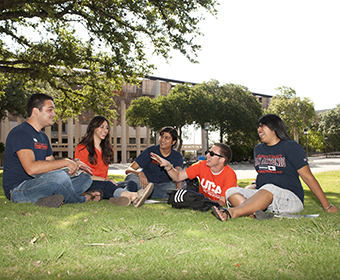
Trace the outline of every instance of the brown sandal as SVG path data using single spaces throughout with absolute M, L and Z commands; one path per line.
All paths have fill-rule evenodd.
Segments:
M 220 207 L 214 206 L 210 209 L 212 210 L 214 215 L 221 221 L 225 221 L 231 219 L 231 217 L 230 213 L 227 209 Z M 227 214 L 225 215 L 227 216 L 222 216 L 221 213 Z
M 82 194 L 82 196 L 88 197 L 90 198 L 89 201 L 99 201 L 103 199 L 103 192 L 100 190 L 91 190 L 89 191 L 88 191 Z M 99 192 L 99 196 L 98 194 Z

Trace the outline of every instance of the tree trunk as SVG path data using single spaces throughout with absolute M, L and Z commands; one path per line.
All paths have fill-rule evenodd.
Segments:
M 295 126 L 293 130 L 294 136 L 294 140 L 295 142 L 299 143 L 299 138 L 298 131 L 297 133 Z

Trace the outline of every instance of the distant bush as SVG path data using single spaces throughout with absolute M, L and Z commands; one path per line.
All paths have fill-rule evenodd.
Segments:
M 253 147 L 249 147 L 245 145 L 231 145 L 230 147 L 232 151 L 232 162 L 235 162 L 248 161 L 252 159 L 253 159 L 253 154 L 254 152 Z

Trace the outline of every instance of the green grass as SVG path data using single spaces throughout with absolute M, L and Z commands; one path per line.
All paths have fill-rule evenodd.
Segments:
M 105 201 L 79 204 L 68 204 L 56 209 L 40 207 L 33 204 L 15 204 L 5 199 L 2 187 L 0 193 L 0 221 L 1 235 L 0 279 L 166 279 L 340 279 L 339 252 L 340 231 L 339 214 L 328 214 L 323 211 L 320 204 L 310 191 L 304 186 L 306 194 L 304 214 L 321 213 L 317 219 L 275 219 L 264 221 L 259 221 L 245 217 L 221 223 L 209 212 L 173 209 L 165 203 L 144 205 L 140 208 L 114 206 Z M 315 174 L 330 201 L 339 206 L 340 170 Z M 244 186 L 250 183 L 250 180 L 239 180 L 239 185 Z M 124 177 L 112 176 L 117 182 Z

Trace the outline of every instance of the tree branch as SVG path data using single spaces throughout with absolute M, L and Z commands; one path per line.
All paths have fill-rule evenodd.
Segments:
M 0 72 L 6 73 L 23 74 L 36 74 L 40 72 L 35 69 L 31 68 L 18 68 L 6 66 L 0 65 Z

